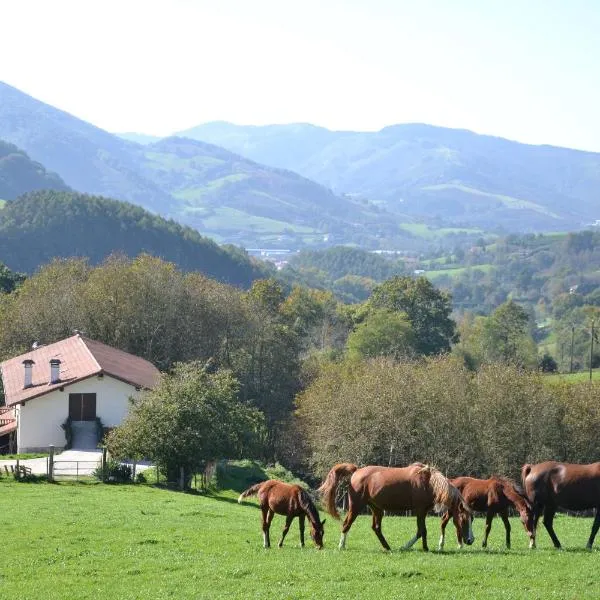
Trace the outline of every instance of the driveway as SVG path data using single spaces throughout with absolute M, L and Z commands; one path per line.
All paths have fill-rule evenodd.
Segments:
M 55 477 L 68 476 L 91 475 L 101 462 L 102 450 L 66 450 L 54 456 L 54 473 Z M 31 468 L 33 474 L 47 474 L 47 457 L 32 459 L 20 460 L 20 465 L 26 466 Z M 0 469 L 4 472 L 4 465 L 10 466 L 16 464 L 16 460 L 0 460 Z M 136 472 L 142 471 L 153 465 L 145 462 L 137 465 Z

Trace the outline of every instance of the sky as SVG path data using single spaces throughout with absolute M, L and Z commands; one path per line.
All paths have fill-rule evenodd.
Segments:
M 162 136 L 213 120 L 259 125 L 273 123 L 308 122 L 331 129 L 376 130 L 394 123 L 419 122 L 470 130 L 534 144 L 545 143 L 600 152 L 600 0 L 39 0 L 3 1 L 0 25 L 0 80 L 98 126 L 113 132 L 133 131 Z

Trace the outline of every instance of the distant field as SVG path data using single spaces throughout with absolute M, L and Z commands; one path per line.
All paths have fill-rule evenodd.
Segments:
M 448 269 L 444 269 L 426 270 L 424 274 L 428 279 L 434 280 L 442 276 L 455 277 L 469 270 L 473 271 L 477 270 L 486 273 L 490 272 L 493 268 L 493 265 L 487 264 L 478 265 L 467 267 L 460 267 Z
M 483 230 L 476 228 L 433 228 L 425 224 L 417 223 L 405 223 L 400 225 L 400 228 L 413 234 L 414 235 L 427 239 L 434 239 L 442 237 L 452 233 L 459 233 L 476 235 L 479 234 L 484 234 Z
M 582 372 L 561 374 L 553 374 L 545 375 L 545 380 L 550 383 L 571 382 L 582 382 L 589 381 L 589 371 Z M 600 369 L 592 370 L 592 380 L 600 380 Z
M 283 550 L 261 548 L 260 516 L 254 501 L 238 506 L 233 492 L 209 498 L 145 486 L 111 486 L 99 484 L 20 484 L 0 480 L 4 561 L 0 574 L 1 598 L 20 600 L 179 599 L 313 598 L 336 599 L 373 598 L 434 598 L 438 600 L 454 598 L 597 598 L 600 594 L 597 551 L 584 551 L 592 520 L 558 516 L 555 528 L 566 550 L 555 552 L 545 531 L 539 532 L 539 549 L 527 551 L 527 539 L 519 522 L 513 520 L 513 550 L 505 551 L 502 524 L 494 522 L 488 551 L 480 549 L 483 519 L 475 520 L 476 545 L 458 552 L 450 535 L 445 553 L 396 550 L 415 533 L 414 518 L 399 517 L 383 519 L 383 530 L 395 551 L 384 553 L 371 529 L 369 515 L 359 517 L 350 532 L 347 551 L 338 552 L 339 523 L 327 517 L 324 551 L 316 551 L 309 542 L 303 551 L 298 546 L 298 526 L 294 522 Z M 427 519 L 431 548 L 435 547 L 439 530 L 439 517 Z M 271 538 L 277 540 L 283 524 L 281 516 L 274 519 Z

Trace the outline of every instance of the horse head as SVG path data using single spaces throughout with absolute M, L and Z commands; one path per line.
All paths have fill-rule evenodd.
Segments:
M 475 540 L 472 527 L 473 517 L 474 517 L 473 512 L 461 497 L 455 506 L 454 516 L 458 525 L 458 529 L 460 533 L 460 536 L 466 545 L 472 545 Z
M 323 548 L 324 525 L 326 520 L 325 518 L 324 520 L 320 522 L 318 521 L 312 524 L 311 525 L 311 530 L 310 534 L 313 541 L 319 550 Z

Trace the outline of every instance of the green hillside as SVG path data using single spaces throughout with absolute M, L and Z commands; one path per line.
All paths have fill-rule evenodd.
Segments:
M 0 81 L 0 138 L 8 141 L 25 150 L 32 159 L 41 163 L 47 168 L 59 174 L 70 187 L 82 192 L 107 196 L 129 201 L 162 214 L 167 214 L 172 202 L 171 196 L 145 178 L 138 168 L 138 145 L 124 140 L 86 122 L 40 101 Z
M 48 172 L 41 164 L 31 160 L 27 154 L 12 144 L 0 140 L 0 199 L 0 209 L 5 200 L 11 200 L 24 193 L 36 190 L 43 189 L 68 190 L 68 187 L 57 174 Z
M 336 241 L 376 246 L 381 239 L 412 240 L 412 234 L 400 228 L 397 218 L 369 201 L 334 194 L 326 187 L 290 171 L 262 165 L 224 149 L 195 140 L 172 138 L 156 141 L 150 136 L 124 135 L 127 139 L 111 134 L 31 97 L 8 85 L 0 83 L 0 136 L 24 149 L 34 159 L 60 174 L 67 184 L 78 191 L 128 201 L 166 217 L 173 218 L 221 241 L 254 246 L 277 243 L 292 247 Z
M 322 241 L 325 235 L 339 239 L 356 239 L 360 236 L 371 240 L 389 226 L 384 212 L 368 205 L 358 205 L 351 200 L 337 196 L 328 189 L 292 172 L 261 165 L 213 145 L 185 138 L 168 138 L 145 147 L 143 166 L 146 176 L 158 186 L 172 194 L 178 201 L 171 214 L 180 221 L 190 224 L 205 233 L 244 243 L 250 243 L 271 238 L 275 240 L 284 235 L 289 239 Z
M 265 276 L 265 266 L 251 259 L 241 250 L 231 247 L 221 247 L 192 229 L 153 215 L 137 206 L 100 197 L 58 191 L 41 191 L 28 194 L 6 204 L 0 211 L 0 259 L 12 270 L 30 273 L 53 258 L 79 256 L 88 257 L 91 263 L 98 263 L 112 253 L 121 252 L 131 257 L 146 252 L 173 262 L 186 270 L 195 270 L 222 281 L 247 287 L 254 279 Z
M 335 192 L 368 198 L 394 211 L 401 211 L 427 222 L 441 222 L 490 230 L 521 231 L 565 230 L 577 228 L 600 217 L 598 206 L 598 190 L 600 186 L 600 154 L 546 146 L 532 146 L 470 132 L 418 124 L 394 125 L 377 132 L 332 131 L 303 124 L 277 125 L 258 127 L 239 126 L 217 121 L 183 131 L 183 135 L 217 144 L 269 165 L 290 169 L 332 188 Z

